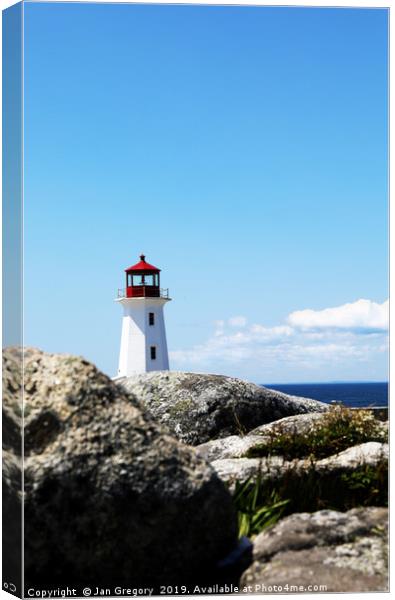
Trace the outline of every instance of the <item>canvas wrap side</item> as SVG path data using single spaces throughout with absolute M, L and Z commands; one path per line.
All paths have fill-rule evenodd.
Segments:
M 2 236 L 3 275 L 2 286 L 3 318 L 2 322 L 3 340 L 3 349 L 13 347 L 12 376 L 4 376 L 5 370 L 10 374 L 10 369 L 3 369 L 3 512 L 3 566 L 2 589 L 21 598 L 23 577 L 22 506 L 20 501 L 22 488 L 22 466 L 23 462 L 22 443 L 22 386 L 23 304 L 23 192 L 22 176 L 23 162 L 22 154 L 23 150 L 22 137 L 23 133 L 22 98 L 23 89 L 22 40 L 23 30 L 22 26 L 23 12 L 23 5 L 19 3 L 3 11 L 2 18 L 3 44 L 3 133 Z M 11 445 L 20 450 L 19 461 L 11 461 L 9 450 Z M 13 405 L 8 402 L 10 386 L 14 387 Z M 18 494 L 10 493 L 13 488 Z M 15 406 L 15 397 L 19 400 Z

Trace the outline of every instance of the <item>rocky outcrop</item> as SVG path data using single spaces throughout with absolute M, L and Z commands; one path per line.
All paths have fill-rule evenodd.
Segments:
M 387 443 L 373 442 L 366 442 L 366 443 L 351 447 L 333 456 L 317 461 L 317 468 L 322 471 L 329 469 L 335 471 L 351 472 L 363 465 L 369 467 L 376 468 L 380 462 L 388 462 L 389 452 L 389 447 Z
M 344 444 L 313 457 L 308 441 L 311 432 L 316 436 L 322 420 L 331 416 L 328 406 L 308 399 L 295 398 L 234 379 L 219 376 L 164 372 L 150 373 L 114 383 L 84 359 L 68 356 L 50 355 L 29 348 L 24 354 L 25 434 L 25 565 L 26 583 L 35 587 L 68 583 L 106 587 L 124 584 L 128 587 L 193 584 L 237 581 L 241 569 L 247 569 L 241 578 L 241 592 L 297 591 L 277 588 L 283 583 L 313 592 L 309 585 L 327 586 L 325 591 L 385 591 L 387 584 L 386 509 L 370 508 L 385 503 L 388 452 L 385 423 L 379 426 L 361 417 L 361 427 L 367 426 L 367 443 L 356 441 L 343 451 Z M 21 514 L 20 357 L 17 350 L 4 353 L 3 460 L 3 498 L 9 515 Z M 251 546 L 245 538 L 238 546 L 234 502 L 243 518 L 253 496 L 256 513 L 263 507 L 278 508 L 290 515 L 254 538 L 253 564 L 249 565 Z M 360 504 L 371 507 L 344 512 L 317 509 L 329 507 L 342 511 Z M 198 447 L 189 448 L 172 437 L 171 433 Z M 11 567 L 19 565 L 8 552 Z M 14 527 L 13 539 L 21 539 Z M 238 489 L 233 501 L 229 492 Z
M 265 423 L 272 422 L 287 416 L 303 413 L 322 412 L 328 410 L 328 405 L 314 400 L 291 396 L 236 379 L 225 376 L 163 371 L 148 373 L 118 380 L 117 383 L 140 400 L 162 424 L 166 425 L 177 438 L 191 445 L 198 445 L 213 439 L 220 438 L 247 432 Z
M 388 445 L 376 442 L 368 442 L 358 446 L 352 447 L 336 455 L 319 460 L 305 459 L 284 460 L 282 456 L 275 456 L 260 458 L 243 458 L 215 460 L 211 463 L 220 477 L 237 497 L 241 489 L 258 487 L 262 505 L 273 503 L 271 493 L 277 498 L 287 501 L 285 510 L 286 514 L 294 512 L 315 511 L 321 508 L 333 508 L 341 511 L 356 506 L 387 505 L 388 473 Z
M 230 489 L 234 488 L 236 482 L 242 483 L 249 478 L 253 481 L 260 477 L 261 482 L 279 483 L 284 482 L 294 485 L 297 480 L 301 483 L 307 478 L 311 483 L 315 480 L 328 483 L 329 489 L 335 489 L 337 483 L 340 487 L 340 482 L 345 480 L 347 476 L 354 473 L 360 469 L 370 469 L 377 470 L 381 467 L 387 471 L 389 450 L 387 444 L 376 442 L 369 442 L 349 448 L 338 454 L 319 460 L 314 461 L 310 459 L 295 459 L 291 461 L 286 461 L 280 456 L 275 456 L 260 458 L 242 458 L 213 460 L 212 464 L 221 479 L 226 482 Z
M 273 440 L 277 434 L 285 434 L 293 435 L 294 433 L 301 434 L 308 433 L 316 424 L 320 422 L 326 413 L 313 412 L 285 417 L 276 421 L 261 425 L 251 431 L 246 435 L 230 436 L 223 438 L 212 440 L 197 446 L 197 450 L 201 456 L 210 461 L 233 458 L 240 458 L 247 457 L 252 450 L 259 448 Z
M 240 458 L 245 457 L 248 452 L 262 445 L 263 437 L 258 435 L 254 435 L 238 436 L 234 435 L 209 441 L 203 444 L 196 446 L 196 450 L 198 454 L 210 462 L 217 460 L 225 459 Z
M 52 355 L 30 349 L 25 352 L 25 566 L 26 583 L 35 585 L 85 583 L 103 586 L 126 584 L 130 587 L 147 583 L 151 586 L 192 581 L 196 583 L 235 547 L 237 539 L 235 514 L 229 493 L 212 468 L 192 450 L 171 437 L 132 396 L 83 359 L 64 355 Z M 5 397 L 7 453 L 12 467 L 6 483 L 15 507 L 19 500 L 19 491 L 13 483 L 18 465 L 19 440 L 15 433 L 19 426 L 14 390 L 19 386 L 14 382 L 6 352 L 4 366 L 8 390 Z
M 353 509 L 345 513 L 329 510 L 324 510 L 313 513 L 299 513 L 288 516 L 257 536 L 254 542 L 253 563 L 244 573 L 241 580 L 241 587 L 250 592 L 306 592 L 310 591 L 343 592 L 384 591 L 388 590 L 388 544 L 387 540 L 388 512 L 386 508 L 370 507 Z
M 307 434 L 321 422 L 327 413 L 325 412 L 313 412 L 305 414 L 299 414 L 286 417 L 270 423 L 259 426 L 250 432 L 249 435 L 264 436 L 262 437 L 271 438 L 276 435 L 281 434 L 288 434 L 292 435 L 296 433 L 297 435 Z
M 317 431 L 317 428 L 321 426 L 329 413 L 311 413 L 295 415 L 283 418 L 277 421 L 262 425 L 251 431 L 246 435 L 230 436 L 209 441 L 196 447 L 200 455 L 211 462 L 222 459 L 243 458 L 253 457 L 260 454 L 270 454 L 273 442 L 277 442 L 279 437 L 285 436 L 288 446 L 296 437 L 306 436 Z M 384 442 L 388 437 L 388 422 L 375 421 L 375 439 Z M 278 443 L 275 452 L 281 454 Z
M 373 416 L 364 412 L 360 413 L 337 407 L 326 412 L 295 415 L 258 427 L 245 436 L 231 436 L 196 446 L 199 455 L 209 460 L 231 491 L 239 494 L 240 486 L 259 484 L 262 489 L 268 489 L 287 502 L 287 512 L 313 511 L 319 508 L 330 507 L 341 510 L 363 504 L 386 504 L 386 494 L 388 479 L 388 425 L 376 420 Z

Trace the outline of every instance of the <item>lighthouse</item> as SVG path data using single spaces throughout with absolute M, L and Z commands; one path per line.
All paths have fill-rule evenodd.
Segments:
M 160 288 L 160 269 L 146 262 L 144 254 L 141 254 L 139 262 L 125 270 L 126 276 L 126 288 L 118 290 L 117 302 L 122 305 L 123 313 L 120 351 L 117 377 L 127 377 L 134 374 L 160 370 L 169 370 L 169 364 L 163 309 L 166 303 L 170 300 L 168 290 Z

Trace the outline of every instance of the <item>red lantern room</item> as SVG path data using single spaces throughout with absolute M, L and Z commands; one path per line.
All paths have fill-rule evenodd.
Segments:
M 139 262 L 125 270 L 126 274 L 126 298 L 141 297 L 161 297 L 160 284 L 160 269 L 146 262 L 144 254 L 140 254 L 140 262 Z

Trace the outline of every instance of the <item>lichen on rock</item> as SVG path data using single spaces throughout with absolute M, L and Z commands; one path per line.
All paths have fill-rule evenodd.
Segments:
M 283 585 L 293 586 L 293 591 L 299 591 L 299 586 L 310 592 L 308 586 L 324 586 L 320 591 L 337 592 L 388 591 L 387 535 L 388 521 L 388 509 L 375 507 L 353 509 L 347 512 L 324 510 L 312 513 L 296 513 L 285 518 L 256 537 L 253 552 L 253 564 L 242 574 L 241 585 L 256 589 L 260 586 Z
M 234 378 L 220 375 L 188 373 L 182 372 L 158 371 L 141 374 L 118 380 L 117 384 L 130 392 L 150 410 L 156 419 L 166 426 L 172 434 L 185 443 L 196 445 L 227 436 L 244 434 L 262 424 L 272 422 L 287 416 L 303 413 L 322 412 L 328 410 L 328 405 L 314 400 L 292 396 Z

